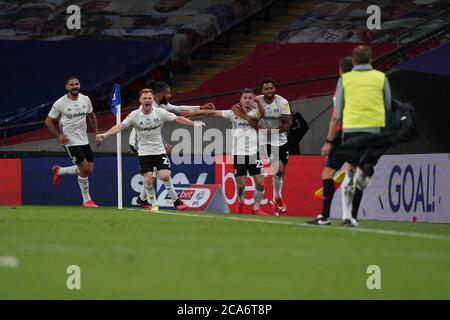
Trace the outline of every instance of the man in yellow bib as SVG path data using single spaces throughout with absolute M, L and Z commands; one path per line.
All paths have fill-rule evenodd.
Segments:
M 336 93 L 336 119 L 342 120 L 343 134 L 343 143 L 336 151 L 335 156 L 329 165 L 337 171 L 347 161 L 346 170 L 347 174 L 341 186 L 344 193 L 343 215 L 349 217 L 346 221 L 346 225 L 355 227 L 358 225 L 357 218 L 358 211 L 362 196 L 362 192 L 367 186 L 373 173 L 373 167 L 381 153 L 375 149 L 371 149 L 369 144 L 370 138 L 385 129 L 387 115 L 391 108 L 391 94 L 388 80 L 384 73 L 373 69 L 371 65 L 371 60 L 372 53 L 370 47 L 361 45 L 353 50 L 352 58 L 354 67 L 352 71 L 342 74 L 337 84 Z M 361 158 L 377 158 L 369 166 L 362 166 Z

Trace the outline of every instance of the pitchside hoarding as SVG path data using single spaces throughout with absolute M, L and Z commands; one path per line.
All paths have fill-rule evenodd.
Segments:
M 375 169 L 375 173 L 370 185 L 365 191 L 358 215 L 363 219 L 410 221 L 442 223 L 450 223 L 450 154 L 417 154 L 415 155 L 388 155 L 381 157 Z M 341 217 L 341 198 L 339 188 L 332 202 L 332 217 Z
M 60 184 L 56 189 L 52 183 L 52 165 L 57 164 L 63 166 L 69 166 L 73 165 L 69 158 L 32 158 L 22 159 L 22 204 L 29 205 L 81 205 L 82 199 L 76 176 L 72 175 L 63 176 Z M 100 206 L 117 206 L 117 170 L 115 157 L 95 157 L 94 162 L 94 174 L 89 179 L 90 194 L 93 200 Z M 214 167 L 206 164 L 200 160 L 191 162 L 195 164 L 183 164 L 177 165 L 172 163 L 172 175 L 174 184 L 214 184 Z M 123 206 L 128 207 L 134 205 L 141 188 L 143 179 L 139 172 L 139 166 L 137 157 L 123 157 Z M 163 187 L 162 183 L 157 181 L 157 194 L 162 191 Z

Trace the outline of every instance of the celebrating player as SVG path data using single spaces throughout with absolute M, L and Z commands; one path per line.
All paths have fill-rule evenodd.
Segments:
M 153 94 L 151 89 L 141 89 L 139 100 L 141 104 L 137 110 L 132 111 L 122 123 L 114 126 L 104 133 L 96 135 L 97 144 L 101 144 L 109 137 L 118 133 L 131 125 L 136 131 L 136 138 L 138 149 L 139 162 L 144 179 L 144 184 L 148 198 L 153 202 L 155 195 L 155 191 L 153 185 L 153 171 L 155 166 L 157 171 L 157 178 L 162 181 L 174 203 L 174 207 L 178 210 L 184 210 L 188 208 L 178 197 L 173 186 L 171 178 L 170 161 L 166 154 L 161 134 L 161 129 L 165 121 L 175 121 L 182 124 L 194 126 L 204 126 L 204 123 L 198 122 L 193 122 L 186 118 L 168 112 L 160 108 L 153 108 Z
M 161 108 L 177 115 L 188 116 L 192 112 L 196 110 L 212 110 L 216 108 L 213 103 L 209 103 L 199 106 L 176 106 L 168 102 L 171 97 L 171 88 L 167 83 L 160 81 L 151 81 L 150 86 L 153 92 L 153 108 Z M 143 184 L 140 194 L 137 199 L 138 206 L 154 211 L 158 211 L 158 205 L 155 198 L 151 205 L 148 203 L 144 185 Z M 130 134 L 129 140 L 129 144 L 132 151 L 137 154 L 136 135 L 135 129 L 133 128 Z M 167 153 L 170 153 L 172 146 L 168 144 L 164 144 Z
M 66 84 L 67 94 L 57 100 L 53 105 L 45 121 L 46 125 L 52 134 L 57 138 L 73 161 L 74 165 L 69 167 L 61 167 L 55 164 L 52 168 L 53 174 L 53 183 L 55 187 L 59 185 L 62 176 L 67 175 L 78 175 L 78 182 L 83 198 L 83 202 L 82 206 L 91 208 L 98 207 L 92 200 L 89 193 L 89 184 L 88 177 L 93 174 L 94 164 L 93 154 L 89 144 L 87 133 L 87 129 L 86 116 L 97 134 L 98 133 L 96 118 L 89 97 L 80 93 L 80 82 L 77 77 L 72 76 L 67 79 Z M 59 121 L 60 133 L 53 123 Z
M 197 116 L 204 115 L 209 116 L 222 117 L 232 122 L 232 154 L 234 158 L 234 170 L 236 179 L 239 208 L 239 213 L 241 213 L 244 202 L 244 197 L 245 181 L 247 174 L 253 177 L 255 182 L 254 203 L 252 213 L 258 215 L 270 215 L 259 208 L 264 194 L 264 177 L 262 174 L 263 166 L 259 157 L 258 146 L 258 138 L 257 131 L 252 127 L 248 121 L 238 116 L 232 110 L 222 111 L 204 110 L 202 111 L 196 111 L 190 116 Z M 236 104 L 232 109 L 239 108 L 240 112 L 244 113 L 250 118 L 259 120 L 264 113 L 262 106 L 256 99 L 254 92 L 250 89 L 244 89 L 241 94 L 240 103 Z M 255 102 L 259 108 L 254 108 Z

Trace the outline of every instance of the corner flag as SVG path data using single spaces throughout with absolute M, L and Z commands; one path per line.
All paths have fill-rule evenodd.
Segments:
M 334 181 L 334 189 L 337 190 L 342 183 L 345 177 L 346 172 L 343 170 L 336 174 L 333 179 Z M 323 199 L 323 187 L 319 188 L 314 194 L 315 197 L 321 199 Z
M 117 113 L 117 106 L 120 106 L 121 104 L 121 98 L 120 91 L 121 89 L 119 84 L 114 84 L 113 89 L 111 95 L 110 102 L 110 106 L 112 113 L 116 115 Z
M 122 160 L 121 153 L 122 149 L 121 144 L 121 131 L 116 135 L 117 153 L 117 168 L 118 204 L 118 208 L 122 210 Z M 121 122 L 121 105 L 120 84 L 114 84 L 113 89 L 111 95 L 110 102 L 109 102 L 112 113 L 116 115 L 116 125 L 119 125 Z

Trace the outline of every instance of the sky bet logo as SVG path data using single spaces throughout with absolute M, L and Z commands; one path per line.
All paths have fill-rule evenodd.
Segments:
M 403 170 L 398 164 L 393 167 L 389 177 L 389 186 L 388 193 L 389 205 L 393 213 L 394 212 L 398 212 L 402 209 L 406 212 L 421 212 L 426 213 L 431 212 L 435 212 L 435 204 L 441 202 L 441 197 L 436 197 L 436 164 L 432 165 L 427 164 L 419 167 L 414 170 L 412 166 L 408 164 Z M 382 203 L 380 202 L 381 206 L 383 207 Z

